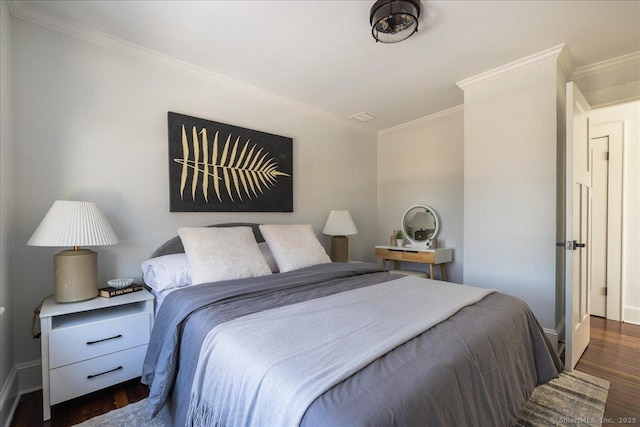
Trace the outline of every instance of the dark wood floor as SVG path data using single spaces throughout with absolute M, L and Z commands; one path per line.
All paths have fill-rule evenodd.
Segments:
M 607 421 L 603 426 L 614 425 L 640 425 L 640 326 L 625 324 L 592 316 L 591 329 L 591 342 L 575 369 L 609 380 L 611 384 L 604 416 Z M 140 384 L 136 379 L 74 400 L 57 405 L 52 408 L 52 420 L 42 423 L 42 392 L 38 391 L 22 396 L 11 425 L 15 427 L 45 426 L 50 427 L 65 427 L 79 423 L 93 417 L 138 401 L 148 396 L 147 387 Z
M 66 402 L 53 406 L 51 420 L 42 422 L 42 390 L 34 392 L 22 396 L 13 419 L 11 427 L 30 427 L 34 426 L 53 427 L 68 427 L 82 422 L 96 416 L 141 400 L 148 396 L 148 388 L 140 383 L 139 378 Z
M 604 418 L 608 420 L 602 425 L 640 425 L 640 326 L 612 321 L 592 316 L 591 321 L 591 339 L 586 351 L 576 366 L 577 370 L 608 380 L 611 384 L 606 404 Z

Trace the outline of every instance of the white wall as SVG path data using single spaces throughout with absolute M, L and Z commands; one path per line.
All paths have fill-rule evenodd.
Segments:
M 622 314 L 622 321 L 640 324 L 640 263 L 638 262 L 640 250 L 640 100 L 610 107 L 591 110 L 591 125 L 596 125 L 624 121 L 623 160 L 623 190 L 622 239 L 621 280 L 623 309 Z
M 450 281 L 462 283 L 463 277 L 463 203 L 464 115 L 462 106 L 448 111 L 380 132 L 378 138 L 378 222 L 376 243 L 388 245 L 392 230 L 399 229 L 402 216 L 409 207 L 416 204 L 425 204 L 431 207 L 438 213 L 441 223 L 438 241 L 440 246 L 454 248 L 454 262 L 447 266 Z M 420 269 L 427 271 L 426 267 L 411 262 L 411 269 Z
M 15 322 L 16 358 L 19 363 L 40 358 L 39 342 L 31 339 L 28 332 L 32 310 L 42 298 L 52 293 L 52 255 L 60 249 L 25 246 L 26 242 L 55 199 L 94 200 L 105 212 L 120 240 L 117 246 L 98 248 L 100 281 L 119 276 L 140 276 L 140 264 L 156 247 L 175 234 L 178 227 L 185 225 L 202 225 L 233 221 L 288 223 L 311 223 L 325 246 L 329 245 L 329 238 L 320 234 L 330 209 L 349 209 L 360 232 L 349 239 L 352 258 L 372 261 L 376 232 L 376 136 L 270 96 L 219 81 L 205 74 L 181 71 L 158 65 L 153 56 L 138 58 L 80 40 L 16 19 L 13 36 L 15 167 L 15 281 L 16 307 Z M 294 138 L 294 213 L 169 213 L 168 186 L 167 110 Z
M 11 19 L 7 4 L 4 0 L 0 4 L 0 159 L 0 305 L 5 311 L 0 316 L 0 425 L 5 425 L 16 400 L 17 381 L 15 381 L 14 356 L 13 318 L 15 314 L 13 301 L 12 282 L 13 273 L 11 253 L 13 206 L 13 144 L 12 117 L 11 58 L 12 45 Z
M 478 82 L 464 87 L 465 106 L 464 121 L 464 281 L 467 284 L 494 288 L 525 300 L 543 326 L 552 330 L 556 330 L 556 230 L 557 60 L 550 60 Z

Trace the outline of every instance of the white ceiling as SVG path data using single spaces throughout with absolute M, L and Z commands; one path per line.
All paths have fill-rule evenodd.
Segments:
M 340 1 L 122 1 L 20 1 L 11 3 L 12 12 L 20 16 L 39 16 L 67 25 L 98 31 L 180 60 L 342 118 L 365 111 L 378 117 L 364 125 L 373 130 L 381 130 L 463 104 L 463 93 L 456 82 L 563 43 L 568 47 L 575 68 L 640 51 L 640 1 L 421 1 L 420 31 L 403 42 L 392 44 L 375 43 L 370 31 L 369 12 L 374 0 Z

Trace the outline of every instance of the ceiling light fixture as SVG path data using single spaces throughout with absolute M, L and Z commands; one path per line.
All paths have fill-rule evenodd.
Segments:
M 418 0 L 377 0 L 371 9 L 370 14 L 370 23 L 372 26 L 372 34 L 377 42 L 390 43 L 395 43 L 406 39 L 418 30 L 418 18 L 420 14 L 420 5 Z

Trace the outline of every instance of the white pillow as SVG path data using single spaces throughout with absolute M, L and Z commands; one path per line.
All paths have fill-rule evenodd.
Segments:
M 260 225 L 259 228 L 273 255 L 277 263 L 280 272 L 285 272 L 294 270 L 309 266 L 332 262 L 317 238 L 311 225 L 307 224 L 305 225 Z
M 279 271 L 278 266 L 272 253 L 266 241 L 264 242 L 257 243 L 267 263 L 270 268 L 272 273 L 278 273 Z
M 188 286 L 192 284 L 189 262 L 185 253 L 180 253 L 161 256 L 144 261 L 141 265 L 143 273 L 144 282 L 152 288 L 159 292 L 173 288 Z
M 197 284 L 227 280 L 261 276 L 271 274 L 270 269 L 260 250 L 250 227 L 185 227 L 177 230 L 182 241 L 190 266 L 193 283 Z

